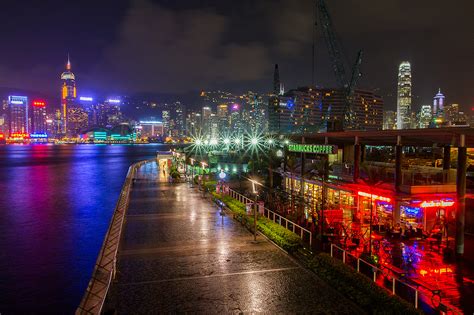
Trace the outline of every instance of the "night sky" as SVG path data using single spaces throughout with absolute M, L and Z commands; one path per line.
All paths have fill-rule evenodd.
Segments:
M 0 13 L 0 87 L 14 87 L 54 94 L 59 93 L 59 77 L 69 52 L 78 87 L 79 94 L 177 93 L 219 88 L 237 92 L 249 90 L 264 92 L 272 90 L 273 64 L 279 63 L 281 77 L 286 89 L 311 84 L 311 49 L 314 1 L 243 0 L 239 1 L 154 1 L 150 0 L 112 1 L 64 1 L 2 1 Z M 411 61 L 415 98 L 413 102 L 415 109 L 422 104 L 431 104 L 434 95 L 440 87 L 450 103 L 460 103 L 464 109 L 474 107 L 474 0 L 415 0 L 386 1 L 374 0 L 327 0 L 336 29 L 345 47 L 348 60 L 352 63 L 359 48 L 364 50 L 361 87 L 376 88 L 384 96 L 395 93 L 398 64 L 403 60 Z M 335 86 L 334 76 L 330 69 L 326 46 L 316 30 L 316 84 L 322 86 Z M 395 98 L 386 97 L 386 109 L 395 109 Z

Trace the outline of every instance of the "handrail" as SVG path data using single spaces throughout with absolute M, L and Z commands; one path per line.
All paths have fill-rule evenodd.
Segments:
M 343 255 L 342 260 L 345 265 L 346 261 L 346 256 L 351 256 L 357 259 L 357 266 L 356 270 L 359 274 L 360 270 L 360 261 L 372 268 L 373 276 L 373 282 L 376 282 L 377 271 L 385 275 L 384 270 L 362 259 L 342 248 L 336 245 L 331 243 L 330 251 L 330 255 L 334 258 L 333 247 L 341 251 Z M 413 290 L 415 294 L 414 306 L 417 310 L 419 307 L 419 298 L 420 294 L 427 296 L 427 299 L 430 299 L 424 291 L 420 290 L 414 286 L 409 284 L 393 274 L 390 276 L 392 279 L 392 291 L 391 289 L 393 295 L 398 295 L 396 289 L 396 281 L 397 281 L 409 288 Z M 454 308 L 449 305 L 443 304 L 443 306 L 454 314 L 460 314 L 460 312 Z M 429 289 L 425 288 L 426 290 L 430 291 Z
M 103 306 L 112 281 L 115 277 L 116 267 L 116 259 L 122 232 L 125 215 L 128 206 L 132 182 L 139 168 L 143 165 L 153 160 L 145 160 L 131 165 L 128 170 L 127 175 L 117 202 L 109 227 L 107 231 L 100 251 L 90 280 L 88 286 L 80 303 L 75 313 L 76 315 L 83 314 L 101 314 Z
M 269 209 L 264 207 L 264 211 L 267 211 L 267 218 L 270 219 L 270 213 L 272 214 L 273 222 L 276 222 L 275 217 L 279 217 L 278 224 L 285 227 L 286 229 L 291 231 L 296 234 L 295 227 L 299 227 L 300 231 L 299 237 L 304 241 L 303 234 L 305 232 L 309 234 L 309 242 L 310 248 L 312 245 L 312 232 L 307 229 L 280 215 Z M 255 203 L 256 201 L 249 198 L 241 194 L 236 191 L 229 188 L 229 196 L 245 204 L 248 203 Z M 291 223 L 292 229 L 288 229 L 288 223 Z M 281 224 L 282 218 L 285 222 L 285 225 Z

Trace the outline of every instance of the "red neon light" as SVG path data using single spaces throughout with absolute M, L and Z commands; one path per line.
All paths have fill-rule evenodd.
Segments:
M 46 105 L 45 101 L 36 100 L 34 101 L 33 102 L 33 106 L 38 107 L 45 107 Z
M 391 198 L 375 195 L 374 194 L 370 194 L 365 192 L 359 191 L 358 194 L 360 196 L 368 197 L 373 199 L 378 200 L 389 202 L 391 201 Z
M 29 138 L 29 134 L 25 133 L 12 133 L 11 135 L 10 133 L 10 138 Z
M 0 133 L 0 139 L 4 139 L 5 135 L 4 137 L 4 134 Z
M 454 201 L 440 200 L 433 200 L 429 201 L 423 201 L 420 206 L 424 208 L 435 207 L 446 207 L 453 206 L 455 202 Z

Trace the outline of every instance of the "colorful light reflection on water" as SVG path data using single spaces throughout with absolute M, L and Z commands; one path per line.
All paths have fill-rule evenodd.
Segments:
M 129 165 L 135 161 L 153 157 L 158 150 L 164 150 L 163 145 L 63 145 L 59 146 L 47 145 L 2 145 L 0 150 L 0 247 L 2 254 L 0 261 L 0 313 L 72 313 L 79 303 L 90 276 L 121 187 Z

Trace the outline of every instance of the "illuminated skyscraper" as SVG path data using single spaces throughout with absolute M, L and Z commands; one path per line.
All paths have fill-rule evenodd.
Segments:
M 75 75 L 71 71 L 71 64 L 69 58 L 69 54 L 67 59 L 66 69 L 61 75 L 62 86 L 61 91 L 61 107 L 62 123 L 63 121 L 62 128 L 62 132 L 67 134 L 68 128 L 67 130 L 68 119 L 67 115 L 68 111 L 67 112 L 68 107 L 74 104 L 76 99 L 76 93 Z
M 42 100 L 34 100 L 32 103 L 32 133 L 35 134 L 44 134 L 47 132 L 46 121 L 46 102 Z
M 442 94 L 440 88 L 438 92 L 434 97 L 433 104 L 433 116 L 436 118 L 441 118 L 443 117 L 444 109 L 444 104 L 445 96 Z
M 422 105 L 418 116 L 418 127 L 421 128 L 429 128 L 430 124 L 432 120 L 432 110 L 430 105 Z
M 411 64 L 407 61 L 403 61 L 399 67 L 398 79 L 397 100 L 397 129 L 406 129 L 410 128 L 411 104 L 411 98 L 412 94 L 411 90 L 412 86 L 411 78 Z
M 13 134 L 29 134 L 28 117 L 28 98 L 25 96 L 8 96 L 9 112 L 9 128 L 10 136 Z

